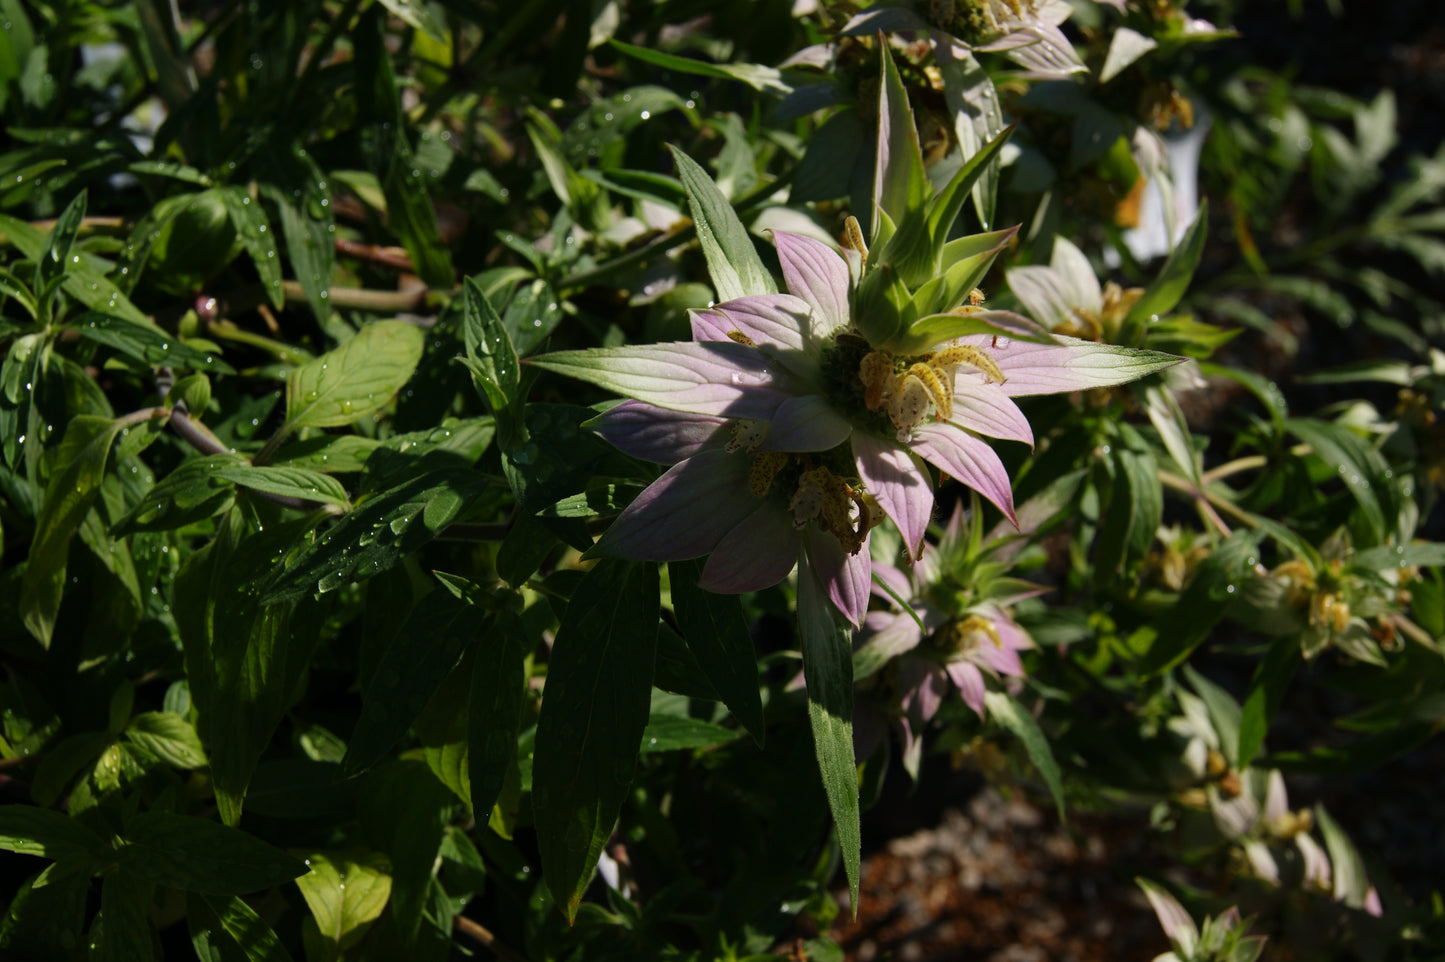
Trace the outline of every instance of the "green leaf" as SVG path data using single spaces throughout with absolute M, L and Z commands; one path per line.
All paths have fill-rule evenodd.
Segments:
M 504 450 L 511 450 L 515 444 L 526 441 L 525 426 L 519 413 L 514 408 L 520 386 L 520 366 L 509 335 L 489 299 L 475 279 L 468 277 L 463 285 L 463 332 L 466 351 L 465 363 L 472 374 L 474 382 L 491 408 L 497 424 L 499 442 Z
M 1355 553 L 1349 560 L 1349 565 L 1354 568 L 1372 571 L 1381 571 L 1409 566 L 1424 567 L 1445 567 L 1445 543 L 1425 542 L 1402 545 L 1383 545 Z
M 1066 819 L 1065 804 L 1062 780 L 1047 737 L 1031 713 L 1005 692 L 987 691 L 985 695 L 985 705 L 988 716 L 1022 741 L 1026 752 L 1048 787 L 1054 800 L 1061 820 Z
M 765 729 L 759 685 L 757 658 L 739 598 L 712 593 L 697 587 L 704 561 L 669 562 L 670 585 L 677 622 L 689 649 L 720 698 L 761 746 L 764 740 Z
M 218 191 L 238 236 L 257 269 L 262 285 L 273 308 L 278 310 L 284 305 L 285 299 L 282 283 L 280 260 L 276 250 L 274 233 L 261 206 L 241 187 L 226 187 Z
M 1096 543 L 1095 578 L 1097 583 L 1105 584 L 1119 572 L 1127 560 L 1143 558 L 1153 541 L 1162 517 L 1163 505 L 1162 491 L 1157 476 L 1157 464 L 1151 453 L 1131 450 L 1119 444 L 1112 453 L 1114 481 L 1107 519 Z
M 117 852 L 124 870 L 167 886 L 209 895 L 236 895 L 254 892 L 295 878 L 307 872 L 302 861 L 244 832 L 204 819 L 159 812 L 146 812 L 130 816 L 125 823 L 124 844 Z
M 109 732 L 81 732 L 64 737 L 47 749 L 36 771 L 31 787 L 31 796 L 36 804 L 47 807 L 54 805 L 79 774 L 92 770 L 96 762 L 113 745 L 114 740 Z
M 873 189 L 873 199 L 879 216 L 873 219 L 870 247 L 881 248 L 893 240 L 887 226 L 917 234 L 922 245 L 921 256 L 932 252 L 931 238 L 927 236 L 927 222 L 916 222 L 932 192 L 925 170 L 914 116 L 897 67 L 886 45 L 880 45 L 881 77 L 878 93 L 878 127 Z
M 356 336 L 339 347 L 291 371 L 287 379 L 286 433 L 304 427 L 334 427 L 348 425 L 382 408 L 406 384 L 421 359 L 425 343 L 424 335 L 416 326 L 398 321 L 381 321 L 366 325 Z
M 175 529 L 218 514 L 230 505 L 233 495 L 233 486 L 219 477 L 218 471 L 246 464 L 245 458 L 240 454 L 227 453 L 193 458 L 184 461 L 170 474 L 155 484 L 112 528 L 113 535 L 122 536 L 138 531 L 162 531 Z
M 631 45 L 613 38 L 607 42 L 621 52 L 650 64 L 689 74 L 739 81 L 762 93 L 787 94 L 790 90 L 777 69 L 757 64 L 716 64 L 683 57 L 650 48 Z
M 730 204 L 704 169 L 676 147 L 670 147 L 682 182 L 688 194 L 690 210 L 698 232 L 698 237 L 720 302 L 746 296 L 778 293 L 773 278 L 766 270 L 749 234 Z
M 30 962 L 73 962 L 74 955 L 65 948 L 84 945 L 86 906 L 92 883 L 89 871 L 70 871 L 59 873 L 60 862 L 25 881 L 11 899 L 0 923 L 0 956 Z
M 333 958 L 350 948 L 364 935 L 366 929 L 383 911 L 390 896 L 392 882 L 387 862 L 376 854 L 367 854 L 354 857 L 341 853 L 325 854 L 311 851 L 304 860 L 309 871 L 295 880 L 302 895 Z
M 362 825 L 373 846 L 386 854 L 392 865 L 391 915 L 407 944 L 415 941 L 441 848 L 446 822 L 454 802 L 451 794 L 421 761 L 390 761 L 370 771 L 362 782 L 359 809 Z
M 1219 740 L 1221 750 L 1234 770 L 1242 770 L 1243 766 L 1239 764 L 1238 748 L 1241 719 L 1241 708 L 1227 692 L 1200 674 L 1192 666 L 1185 664 L 1183 668 L 1183 674 L 1189 684 L 1199 696 L 1208 711 L 1210 722 Z
M 172 604 L 183 644 L 192 698 L 199 713 L 200 733 L 208 749 L 217 803 L 225 823 L 234 825 L 239 820 L 244 793 L 257 762 L 289 705 L 291 696 L 309 661 L 321 626 L 302 623 L 294 633 L 291 626 L 292 605 L 263 605 L 260 601 L 261 583 L 276 559 L 310 527 L 311 519 L 268 525 L 265 529 L 248 535 L 236 511 L 229 513 L 213 541 L 184 562 L 175 579 Z
M 275 205 L 291 268 L 302 288 L 313 314 L 324 326 L 330 315 L 330 286 L 335 257 L 335 219 L 330 190 L 325 176 L 308 153 L 296 142 L 288 155 L 282 150 L 263 158 L 270 172 L 261 187 L 264 196 Z
M 1202 488 L 1200 459 L 1193 446 L 1191 433 L 1186 419 L 1173 392 L 1158 385 L 1151 385 L 1145 388 L 1146 411 L 1151 423 L 1158 432 L 1167 452 L 1188 479 L 1198 488 Z
M 707 748 L 734 740 L 739 737 L 739 732 L 713 723 L 690 717 L 666 714 L 654 714 L 650 718 L 642 736 L 640 750 L 643 754 L 661 752 Z
M 606 483 L 594 481 L 588 485 L 587 490 L 560 500 L 539 512 L 540 517 L 555 518 L 592 518 L 615 515 L 627 507 L 643 489 L 642 484 L 635 482 Z
M 208 764 L 200 739 L 192 725 L 184 717 L 168 712 L 144 712 L 131 719 L 125 730 L 126 738 L 163 762 L 177 768 L 190 770 L 203 767 Z
M 166 393 L 164 404 L 171 405 L 184 405 L 187 412 L 196 411 L 198 416 L 206 410 L 210 403 L 211 393 L 210 379 L 204 374 L 199 372 L 176 379 Z
M 389 644 L 366 689 L 361 712 L 343 760 L 343 769 L 348 776 L 360 773 L 380 761 L 398 739 L 402 737 L 457 662 L 467 644 L 477 637 L 487 619 L 484 610 L 445 591 L 433 591 L 418 602 L 394 639 Z
M 1282 702 L 1285 691 L 1292 680 L 1300 658 L 1300 646 L 1297 637 L 1290 635 L 1275 640 L 1257 667 L 1242 709 L 1239 724 L 1237 757 L 1239 770 L 1243 770 L 1251 764 L 1262 747 L 1270 724 Z
M 1154 618 L 1158 636 L 1141 660 L 1140 670 L 1148 674 L 1154 674 L 1180 663 L 1206 638 L 1213 627 L 1226 613 L 1237 592 L 1237 585 L 1250 574 L 1258 556 L 1258 535 L 1247 531 L 1238 531 L 1218 545 L 1208 559 L 1201 563 L 1193 579 L 1174 605 Z
M 41 856 L 55 860 L 70 858 L 100 859 L 111 852 L 105 841 L 84 825 L 62 813 L 30 805 L 14 804 L 0 806 L 0 848 L 19 854 Z
M 153 324 L 141 324 L 111 313 L 88 311 L 74 319 L 75 330 L 84 339 L 97 342 L 153 367 L 175 367 L 201 371 L 217 371 L 222 374 L 235 374 L 234 370 L 211 351 L 200 351 Z
M 50 479 L 39 511 L 28 563 L 21 583 L 20 606 L 26 627 L 45 647 L 49 646 L 64 589 L 68 550 L 72 537 L 91 507 L 99 491 L 111 446 L 123 427 L 122 421 L 83 415 L 71 419 L 57 454 L 57 463 L 62 466 Z
M 38 259 L 34 288 L 37 293 L 44 291 L 53 280 L 62 276 L 71 268 L 70 253 L 85 214 L 87 202 L 87 192 L 82 190 L 72 200 L 61 213 L 49 235 L 43 255 Z
M 187 920 L 190 936 L 199 958 L 206 959 L 216 957 L 209 951 L 213 946 L 227 962 L 239 958 L 252 962 L 292 962 L 292 958 L 271 928 L 242 900 L 234 896 L 201 895 L 193 893 L 187 899 Z
M 1383 506 L 1391 501 L 1391 493 L 1383 481 L 1388 466 L 1378 451 L 1343 426 L 1313 419 L 1290 419 L 1285 422 L 1286 429 L 1314 449 L 1314 454 L 1335 470 L 1340 480 L 1357 502 L 1364 518 L 1377 538 L 1382 539 L 1388 529 Z
M 1332 867 L 1334 898 L 1355 909 L 1363 909 L 1371 887 L 1362 859 L 1348 836 L 1320 804 L 1313 809 L 1324 836 Z
M 413 153 L 402 132 L 411 127 L 401 111 L 397 81 L 385 42 L 385 21 L 381 7 L 372 7 L 352 32 L 357 76 L 365 80 L 357 84 L 356 97 L 362 123 L 362 149 L 369 168 L 376 174 L 385 197 L 388 221 L 409 254 L 419 276 L 431 287 L 449 289 L 453 283 L 453 267 L 438 233 L 435 211 L 425 190 Z
M 665 623 L 659 624 L 657 652 L 653 684 L 662 691 L 708 701 L 722 701 L 720 696 L 700 666 L 695 655 L 681 636 Z
M 272 466 L 288 465 L 331 474 L 355 473 L 362 471 L 368 459 L 382 444 L 377 440 L 357 435 L 321 435 L 297 441 L 291 441 L 279 448 L 271 461 Z
M 934 250 L 941 253 L 948 239 L 948 235 L 966 199 L 971 196 L 974 188 L 984 174 L 993 168 L 994 162 L 1012 133 L 1012 125 L 988 141 L 976 152 L 967 158 L 945 186 L 934 198 L 928 209 L 928 224 Z M 945 266 L 939 260 L 935 265 L 935 272 Z
M 581 581 L 569 602 L 556 635 L 536 734 L 533 774 L 533 806 L 545 882 L 570 921 L 575 920 L 582 895 L 630 788 L 643 730 L 647 725 L 659 606 L 657 566 L 606 559 L 598 563 Z
M 1153 317 L 1165 315 L 1178 304 L 1186 292 L 1201 258 L 1207 236 L 1208 220 L 1208 201 L 1202 203 L 1192 224 L 1168 258 L 1158 277 L 1152 282 L 1131 309 L 1125 320 L 1125 325 L 1147 325 Z
M 106 875 L 102 883 L 100 916 L 92 928 L 92 949 L 89 958 L 95 962 L 143 962 L 156 959 L 149 920 L 154 887 L 129 876 L 125 871 Z
M 472 805 L 469 774 L 468 714 L 467 710 L 470 684 L 474 673 L 473 666 L 474 651 L 469 650 L 443 680 L 415 720 L 414 730 L 426 763 L 436 777 L 470 809 Z
M 63 289 L 78 302 L 92 309 L 109 312 L 141 324 L 152 323 L 139 309 L 135 307 L 118 287 L 106 277 L 101 265 L 105 263 L 92 255 L 71 253 L 63 275 Z M 49 247 L 47 236 L 27 223 L 0 213 L 0 232 L 16 246 L 27 259 L 40 261 Z
M 7 269 L 0 267 L 0 296 L 11 298 L 19 302 L 24 308 L 32 321 L 39 321 L 40 308 L 34 294 L 30 290 L 28 286 Z
M 938 65 L 944 79 L 945 97 L 948 115 L 954 118 L 954 130 L 963 156 L 972 157 L 1004 132 L 1003 113 L 996 88 L 988 72 L 968 50 L 956 48 L 949 62 Z M 993 228 L 999 172 L 998 164 L 989 163 L 982 168 L 971 191 L 978 220 L 985 230 Z
M 517 740 L 526 690 L 525 659 L 527 652 L 526 629 L 520 617 L 510 610 L 502 609 L 497 612 L 492 627 L 476 650 L 467 713 L 468 772 L 472 809 L 479 819 L 485 819 L 499 798 L 507 772 L 513 765 L 517 750 Z
M 820 776 L 835 824 L 855 914 L 857 910 L 861 851 L 861 836 L 858 780 L 852 737 L 853 680 L 852 676 L 851 633 L 834 608 L 805 554 L 799 562 L 798 626 L 808 698 L 808 711 Z
M 445 21 L 441 20 L 422 0 L 381 0 L 384 6 L 395 16 L 410 26 L 425 33 L 432 39 L 439 43 L 446 43 L 449 36 Z
M 302 468 L 273 466 L 257 467 L 246 463 L 217 469 L 214 473 L 215 477 L 256 491 L 300 499 L 306 501 L 336 505 L 343 508 L 349 507 L 350 503 L 346 490 L 342 484 L 328 475 Z
M 983 280 L 998 254 L 1010 245 L 1018 228 L 1009 229 L 959 238 L 944 245 L 938 259 L 939 269 L 928 268 L 927 279 L 919 278 L 917 291 L 912 296 L 909 310 L 920 317 L 908 327 L 908 347 L 920 342 L 928 350 L 943 341 L 962 335 L 954 332 L 1002 334 L 1010 338 L 1052 343 L 1052 339 L 1036 324 L 1015 314 L 993 311 L 980 311 L 972 315 L 960 315 L 952 313 Z M 987 324 L 987 330 L 967 330 L 969 324 Z
M 191 99 L 197 85 L 197 80 L 179 31 L 177 7 L 163 0 L 144 0 L 135 6 L 141 28 L 140 33 L 149 64 L 154 68 L 156 75 L 156 91 L 168 112 L 179 112 Z
M 388 568 L 432 539 L 489 486 L 486 477 L 473 471 L 448 470 L 429 473 L 362 500 L 355 508 L 292 558 L 285 569 L 277 572 L 266 582 L 262 602 L 268 604 L 334 590 L 354 581 L 362 580 Z

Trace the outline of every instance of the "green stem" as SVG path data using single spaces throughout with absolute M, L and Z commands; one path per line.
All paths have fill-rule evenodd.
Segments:
M 228 320 L 209 321 L 206 328 L 207 333 L 223 340 L 227 340 L 261 349 L 283 363 L 295 366 L 303 364 L 311 359 L 309 355 L 298 351 L 283 343 L 243 329 Z
M 1202 506 L 1207 506 L 1210 510 L 1207 516 L 1226 537 L 1230 532 L 1228 527 L 1216 512 L 1221 512 L 1252 528 L 1257 527 L 1257 523 L 1250 514 L 1227 500 L 1207 491 L 1198 488 L 1188 479 L 1176 474 L 1161 469 L 1157 471 L 1157 476 L 1162 484 L 1172 490 L 1191 496 Z

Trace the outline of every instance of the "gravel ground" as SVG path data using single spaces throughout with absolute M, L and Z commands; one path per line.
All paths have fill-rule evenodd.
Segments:
M 1096 960 L 1149 959 L 1169 948 L 1143 896 L 1133 884 L 1127 866 L 1141 861 L 1142 826 L 1095 819 L 1081 819 L 1065 829 L 1054 814 L 1019 796 L 1009 798 L 988 787 L 959 809 L 945 809 L 938 826 L 900 836 L 864 860 L 858 920 L 836 925 L 831 935 L 855 962 L 889 959 L 910 962 L 937 960 L 979 960 L 983 962 L 1092 962 Z M 847 891 L 838 895 L 846 908 Z

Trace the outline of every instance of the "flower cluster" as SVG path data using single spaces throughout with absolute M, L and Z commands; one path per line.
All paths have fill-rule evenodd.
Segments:
M 925 543 L 918 562 L 909 572 L 875 561 L 876 593 L 892 602 L 889 607 L 867 613 L 854 657 L 856 675 L 864 678 L 876 672 L 883 683 L 864 683 L 886 693 L 888 704 L 870 706 L 882 709 L 870 715 L 868 706 L 860 705 L 856 737 L 859 757 L 869 757 L 884 734 L 880 721 L 895 722 L 902 736 L 904 768 L 916 774 L 925 726 L 935 717 L 949 692 L 956 689 L 966 705 L 982 719 L 986 716 L 986 678 L 1021 679 L 1025 672 L 1018 652 L 1034 648 L 1034 642 L 1009 612 L 1014 602 L 1040 594 L 1045 589 L 995 573 L 1004 566 L 994 556 L 1001 543 L 984 544 L 974 516 L 972 537 L 965 527 L 965 516 L 960 505 L 943 528 L 937 546 Z
M 596 430 L 626 452 L 671 467 L 623 512 L 594 552 L 662 562 L 709 555 L 702 584 L 715 592 L 743 592 L 777 583 L 801 557 L 817 571 L 834 605 L 855 626 L 861 624 L 870 597 L 869 531 L 886 516 L 899 527 L 907 561 L 917 561 L 934 506 L 932 469 L 977 491 L 1012 521 L 1014 513 L 1008 473 L 988 438 L 1032 444 L 1034 434 L 1013 398 L 1120 384 L 1177 363 L 1173 356 L 1057 337 L 1019 315 L 984 309 L 976 286 L 1014 231 L 950 239 L 953 223 L 987 155 L 972 159 L 938 195 L 929 191 L 915 128 L 896 70 L 885 52 L 870 245 L 857 221 L 850 218 L 842 252 L 806 235 L 776 232 L 774 239 L 787 293 L 747 293 L 691 314 L 693 341 L 552 353 L 531 360 L 535 365 L 596 383 L 633 398 L 594 421 Z

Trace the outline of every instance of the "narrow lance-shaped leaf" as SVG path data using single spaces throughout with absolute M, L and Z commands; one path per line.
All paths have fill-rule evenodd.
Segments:
M 466 645 L 475 637 L 484 618 L 483 610 L 444 591 L 435 591 L 421 599 L 386 650 L 368 685 L 360 716 L 343 760 L 343 771 L 353 776 L 377 763 L 403 735 L 454 666 Z
M 701 560 L 669 563 L 672 599 L 679 626 L 689 649 L 711 684 L 728 708 L 761 745 L 765 736 L 756 656 L 739 599 L 706 591 L 696 587 L 704 566 Z
M 944 79 L 945 96 L 949 114 L 955 118 L 954 129 L 964 156 L 974 156 L 1003 131 L 1002 111 L 997 91 L 989 74 L 968 50 L 959 48 L 939 48 L 938 65 Z M 996 195 L 999 178 L 999 165 L 991 161 L 982 166 L 971 190 L 975 209 L 980 223 L 986 231 L 994 225 Z
M 584 577 L 569 602 L 556 635 L 535 741 L 533 779 L 533 807 L 545 881 L 569 920 L 575 919 L 582 896 L 631 785 L 642 734 L 648 719 L 659 605 L 657 566 L 603 559 Z
M 87 827 L 62 813 L 29 805 L 14 804 L 0 806 L 0 848 L 18 854 L 35 855 L 57 860 L 72 857 L 99 857 L 109 851 L 105 841 Z
M 298 859 L 245 832 L 204 819 L 160 812 L 145 812 L 127 818 L 124 834 L 126 844 L 119 851 L 123 869 L 172 888 L 212 895 L 236 895 L 254 892 L 304 875 L 307 867 Z
M 97 311 L 89 311 L 74 319 L 73 327 L 82 337 L 105 345 L 149 365 L 215 371 L 221 373 L 234 373 L 233 369 L 212 352 L 200 350 L 189 345 L 152 324 L 141 324 L 121 316 Z
M 452 285 L 454 276 L 450 257 L 439 236 L 435 211 L 427 195 L 410 145 L 401 137 L 405 128 L 391 56 L 385 46 L 385 19 L 382 6 L 374 6 L 365 14 L 352 33 L 357 76 L 367 79 L 357 85 L 357 103 L 364 126 L 362 141 L 363 153 L 371 170 L 377 175 L 385 195 L 388 221 L 410 256 L 419 276 L 432 287 L 446 289 Z
M 92 309 L 108 311 L 139 323 L 153 324 L 97 266 L 97 260 L 88 254 L 71 252 L 62 275 L 62 288 L 78 302 Z M 47 256 L 46 251 L 50 249 L 50 238 L 27 222 L 4 214 L 0 214 L 0 232 L 29 259 L 38 261 Z M 40 294 L 41 286 L 36 284 L 34 293 Z
M 385 570 L 435 537 L 486 488 L 486 477 L 473 471 L 433 471 L 363 500 L 312 543 L 302 548 L 284 570 L 277 571 L 266 581 L 262 602 L 267 604 L 330 591 Z
M 1290 635 L 1275 640 L 1257 667 L 1241 712 L 1238 736 L 1238 767 L 1242 770 L 1251 764 L 1262 747 L 1270 724 L 1283 699 L 1285 690 L 1293 679 L 1300 659 L 1300 648 L 1296 636 Z
M 463 331 L 466 350 L 465 364 L 471 372 L 475 383 L 490 407 L 496 420 L 499 442 L 504 450 L 511 450 L 513 446 L 526 440 L 525 424 L 514 407 L 520 387 L 520 366 L 511 339 L 493 305 L 478 282 L 469 276 L 464 283 L 462 299 L 463 307 Z
M 280 466 L 259 467 L 246 464 L 223 468 L 214 472 L 216 477 L 256 491 L 314 502 L 330 504 L 345 508 L 350 504 L 347 492 L 340 482 L 328 475 L 298 467 Z
M 330 281 L 335 258 L 333 205 L 326 179 L 311 157 L 297 144 L 288 156 L 269 156 L 264 159 L 270 166 L 269 184 L 262 185 L 263 194 L 276 206 L 290 264 L 312 310 L 319 321 L 324 323 L 330 315 Z
M 1322 806 L 1316 804 L 1314 813 L 1325 839 L 1333 871 L 1333 894 L 1335 899 L 1355 909 L 1367 909 L 1370 886 L 1363 861 L 1355 847 L 1346 834 Z
M 698 235 L 719 300 L 727 301 L 746 296 L 777 293 L 773 278 L 766 270 L 749 234 L 730 204 L 704 169 L 677 148 L 671 147 L 680 178 L 688 194 L 690 210 L 698 231 Z
M 976 183 L 991 168 L 1014 129 L 1010 126 L 987 142 L 967 159 L 934 200 L 929 209 L 928 220 L 934 251 L 941 253 L 947 240 L 949 231 Z M 941 261 L 935 260 L 935 271 L 943 267 Z
M 244 794 L 257 761 L 289 704 L 289 698 L 317 640 L 314 630 L 291 631 L 292 604 L 260 604 L 261 582 L 282 551 L 304 535 L 312 519 L 270 525 L 250 535 L 234 510 L 221 522 L 218 537 L 184 564 L 176 579 L 172 602 L 184 647 L 191 694 L 200 715 L 201 734 L 207 746 L 218 808 L 224 821 L 232 826 L 239 821 Z
M 192 943 L 200 959 L 214 959 L 218 953 L 222 959 L 243 958 L 248 962 L 294 962 L 273 930 L 239 897 L 192 894 L 187 898 L 187 922 Z
M 1165 315 L 1176 306 L 1184 295 L 1202 256 L 1208 228 L 1208 202 L 1201 205 L 1191 226 L 1167 260 L 1160 274 L 1147 288 L 1126 317 L 1126 325 L 1147 324 L 1152 317 Z
M 884 225 L 890 223 L 897 229 L 921 211 L 932 190 L 925 171 L 914 117 L 899 73 L 886 45 L 880 45 L 882 80 L 879 90 L 877 145 L 874 176 L 874 195 L 875 213 L 885 215 L 885 219 L 875 219 L 870 246 L 877 247 L 889 242 Z M 925 235 L 920 241 L 926 246 L 930 241 Z
M 468 772 L 473 810 L 479 820 L 484 820 L 500 796 L 507 772 L 515 758 L 525 690 L 525 628 L 519 616 L 507 609 L 500 609 L 476 651 L 468 708 Z
M 241 187 L 220 188 L 219 193 L 239 239 L 255 265 L 263 287 L 273 308 L 280 309 L 284 303 L 280 262 L 276 248 L 274 233 L 263 210 Z
M 407 945 L 415 941 L 429 895 L 434 885 L 434 871 L 453 797 L 422 762 L 414 760 L 393 760 L 373 769 L 362 782 L 359 809 L 363 827 L 374 845 L 387 855 L 392 865 L 390 913 Z
M 804 552 L 799 562 L 798 621 L 808 699 L 808 712 L 821 779 L 835 824 L 855 916 L 857 912 L 861 854 L 861 835 L 858 781 L 852 739 L 853 682 L 850 632 L 823 589 Z
M 1043 778 L 1053 797 L 1061 819 L 1065 818 L 1065 809 L 1062 780 L 1046 736 L 1032 715 L 1008 694 L 1003 692 L 990 691 L 985 693 L 985 705 L 989 717 L 1020 738 L 1030 759 Z
M 154 886 L 119 871 L 105 877 L 102 882 L 100 916 L 92 928 L 92 934 L 98 933 L 99 939 L 93 941 L 89 959 L 95 962 L 143 962 L 156 958 L 153 950 L 149 912 Z
M 45 290 L 53 280 L 65 274 L 69 268 L 70 252 L 85 214 L 87 201 L 86 191 L 81 191 L 64 209 L 51 231 L 42 256 L 37 261 L 34 287 L 37 294 Z
M 111 446 L 124 425 L 120 421 L 80 415 L 72 420 L 61 443 L 57 460 L 62 467 L 51 477 L 40 508 L 28 563 L 21 584 L 20 606 L 26 627 L 45 646 L 49 646 L 63 592 L 69 545 L 72 537 L 92 505 L 99 490 Z
M 608 42 L 619 51 L 651 64 L 684 73 L 739 81 L 759 91 L 786 94 L 790 89 L 782 79 L 780 72 L 775 68 L 757 64 L 717 64 L 683 57 L 650 48 L 631 45 L 612 38 Z

